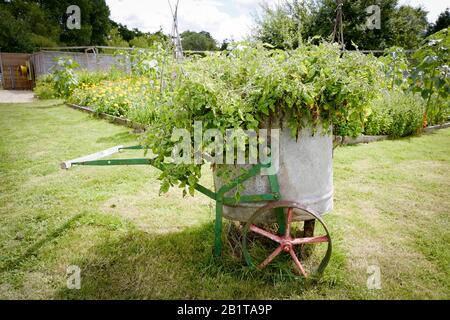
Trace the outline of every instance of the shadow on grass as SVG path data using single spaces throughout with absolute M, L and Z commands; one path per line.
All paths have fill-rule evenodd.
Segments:
M 55 239 L 59 237 L 65 232 L 73 227 L 75 222 L 79 221 L 85 214 L 84 213 L 80 213 L 69 219 L 65 222 L 59 227 L 49 234 L 44 238 L 38 241 L 25 251 L 22 255 L 15 259 L 8 262 L 6 262 L 4 266 L 0 268 L 0 272 L 8 271 L 16 269 L 20 267 L 23 262 L 24 262 L 32 256 L 37 255 L 39 249 L 48 243 Z
M 37 109 L 47 109 L 60 108 L 64 107 L 62 103 L 60 102 L 52 102 L 54 103 L 50 103 L 45 105 L 37 106 L 34 107 Z
M 31 103 L 23 103 L 22 105 L 25 107 L 29 107 L 39 109 L 47 109 L 59 107 L 63 108 L 64 106 L 64 100 L 60 99 L 46 99 L 42 100 L 38 99 Z
M 140 231 L 133 231 L 119 238 L 105 242 L 93 249 L 83 261 L 72 261 L 81 268 L 81 290 L 60 289 L 55 298 L 60 299 L 246 299 L 279 298 L 299 295 L 310 288 L 318 289 L 316 281 L 290 276 L 282 271 L 270 272 L 253 270 L 244 265 L 242 260 L 233 257 L 226 251 L 220 259 L 212 257 L 213 225 L 209 223 L 201 226 L 188 229 L 182 232 L 162 235 L 153 235 Z M 327 287 L 334 285 L 326 282 L 318 285 Z

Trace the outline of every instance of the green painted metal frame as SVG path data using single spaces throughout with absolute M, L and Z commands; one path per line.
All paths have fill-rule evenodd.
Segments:
M 271 164 L 270 162 L 266 164 L 256 164 L 245 173 L 239 176 L 227 184 L 223 186 L 216 192 L 213 191 L 199 184 L 195 184 L 195 189 L 203 194 L 216 201 L 215 237 L 214 252 L 216 256 L 220 256 L 222 251 L 222 237 L 223 205 L 235 205 L 239 203 L 246 203 L 266 201 L 275 201 L 281 199 L 280 188 L 277 175 L 268 175 L 269 184 L 271 189 L 271 193 L 263 194 L 241 196 L 238 200 L 232 197 L 226 197 L 225 194 L 244 182 L 260 173 L 262 168 L 270 168 Z M 147 158 L 131 158 L 129 159 L 109 159 L 87 161 L 77 162 L 73 162 L 72 165 L 92 166 L 107 166 L 130 165 L 150 165 L 162 171 L 167 164 L 156 163 L 155 159 Z M 284 234 L 285 222 L 285 216 L 282 208 L 276 210 L 278 224 L 280 234 Z M 140 150 L 145 149 L 145 146 L 131 146 L 118 149 L 121 150 Z M 183 181 L 183 177 L 179 177 L 179 180 Z

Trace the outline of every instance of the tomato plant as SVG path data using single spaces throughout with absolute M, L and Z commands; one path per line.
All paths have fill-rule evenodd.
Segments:
M 376 58 L 357 52 L 342 52 L 337 45 L 325 43 L 318 45 L 306 45 L 292 51 L 270 50 L 261 44 L 240 43 L 231 47 L 227 53 L 213 53 L 201 59 L 186 60 L 183 64 L 173 64 L 170 74 L 176 74 L 171 87 L 165 91 L 154 120 L 150 125 L 146 143 L 161 162 L 170 157 L 176 141 L 171 140 L 173 128 L 183 128 L 192 132 L 194 121 L 201 121 L 203 131 L 213 128 L 223 133 L 227 129 L 235 128 L 259 130 L 275 119 L 287 119 L 292 134 L 295 138 L 303 127 L 321 125 L 326 129 L 338 124 L 338 134 L 356 136 L 362 132 L 364 121 L 370 113 L 369 103 L 376 94 L 382 77 L 382 71 Z M 179 177 L 185 177 L 187 182 L 182 182 L 181 186 L 187 192 L 192 191 L 201 174 L 201 164 L 170 165 L 160 176 L 163 191 L 176 184 Z

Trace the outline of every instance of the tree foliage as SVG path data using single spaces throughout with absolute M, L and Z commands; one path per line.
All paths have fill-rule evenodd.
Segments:
M 42 9 L 49 13 L 51 19 L 48 23 L 54 23 L 61 29 L 60 42 L 66 45 L 102 45 L 106 44 L 106 37 L 111 27 L 109 20 L 110 12 L 105 0 L 35 0 L 30 2 L 38 2 Z M 66 10 L 71 5 L 76 5 L 80 7 L 81 13 L 81 30 L 75 29 L 71 30 L 67 28 L 66 24 L 68 17 Z
M 164 34 L 162 30 L 160 30 L 154 33 L 146 33 L 141 31 L 136 28 L 130 29 L 125 25 L 115 22 L 111 20 L 112 29 L 108 36 L 107 44 L 111 46 L 122 47 L 150 48 L 159 43 L 164 43 L 169 38 Z
M 262 14 L 256 18 L 256 27 L 254 30 L 257 38 L 264 43 L 268 43 L 279 49 L 288 48 L 290 49 L 297 48 L 303 39 L 309 37 L 309 30 L 312 23 L 314 3 L 310 1 L 293 0 L 280 3 L 276 6 L 272 6 L 267 3 L 261 3 Z
M 143 33 L 129 41 L 129 43 L 131 47 L 142 48 L 151 48 L 159 43 L 164 43 L 168 38 L 161 30 L 155 33 Z
M 112 28 L 108 36 L 107 43 L 108 46 L 115 47 L 129 47 L 129 43 L 123 38 L 118 28 L 117 27 L 113 27 L 115 28 Z
M 20 0 L 10 2 L 4 1 L 0 1 L 0 46 L 3 51 L 20 51 L 30 52 L 38 46 L 54 45 L 59 42 L 61 31 L 55 23 L 50 23 L 51 19 L 51 15 L 48 11 L 42 10 L 39 3 Z
M 198 32 L 191 31 L 187 30 L 181 34 L 182 41 L 182 45 L 184 50 L 200 51 L 213 51 L 218 49 L 217 44 L 213 37 L 211 36 L 209 32 L 204 31 Z
M 0 0 L 0 45 L 3 51 L 8 51 L 31 52 L 43 46 L 68 45 L 102 45 L 106 44 L 107 36 L 110 30 L 109 9 L 104 0 L 12 0 L 10 1 Z M 81 12 L 81 29 L 76 29 L 70 30 L 66 24 L 68 16 L 66 12 L 68 5 L 79 5 Z
M 440 14 L 435 23 L 430 24 L 426 35 L 430 35 L 436 33 L 441 30 L 450 27 L 450 10 L 448 7 L 445 11 Z
M 409 49 L 417 48 L 420 44 L 427 28 L 426 12 L 422 9 L 409 6 L 398 6 L 398 0 L 344 0 L 343 7 L 343 18 L 344 38 L 347 48 L 352 48 L 355 43 L 359 48 L 371 50 L 388 48 L 395 45 Z M 256 38 L 264 42 L 269 43 L 278 48 L 296 48 L 302 40 L 319 36 L 325 39 L 329 39 L 335 24 L 336 10 L 337 6 L 335 0 L 302 1 L 298 0 L 287 0 L 273 7 L 263 6 L 263 15 L 257 19 Z M 381 12 L 381 28 L 370 29 L 366 27 L 368 14 L 366 10 L 371 5 L 379 5 Z
M 391 37 L 387 37 L 386 45 L 387 47 L 394 46 L 399 46 L 405 49 L 417 49 L 421 44 L 424 38 L 428 24 L 426 18 L 427 12 L 420 8 L 414 8 L 410 6 L 401 6 L 396 10 L 391 18 L 390 17 L 389 24 L 385 27 L 392 32 Z

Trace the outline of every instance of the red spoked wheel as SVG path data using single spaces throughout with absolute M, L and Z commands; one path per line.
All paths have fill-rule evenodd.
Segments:
M 327 227 L 319 214 L 298 203 L 289 201 L 277 201 L 269 204 L 255 212 L 247 222 L 244 227 L 243 234 L 243 254 L 248 265 L 259 269 L 263 269 L 268 265 L 279 255 L 283 252 L 289 254 L 293 261 L 296 270 L 305 277 L 307 277 L 312 274 L 316 274 L 320 275 L 326 267 L 331 257 L 332 247 L 331 238 Z M 299 210 L 319 222 L 324 234 L 317 236 L 306 237 L 298 236 L 292 236 L 292 228 L 294 213 L 295 209 Z M 285 232 L 281 235 L 265 230 L 264 227 L 259 226 L 255 223 L 259 217 L 266 213 L 281 208 L 284 210 L 285 218 Z M 276 249 L 269 254 L 265 259 L 259 254 L 257 259 L 254 259 L 255 254 L 249 245 L 249 234 L 253 234 L 261 238 L 270 240 L 276 245 Z M 321 257 L 314 257 L 314 261 L 308 261 L 308 268 L 305 267 L 305 263 L 299 259 L 297 252 L 305 245 L 311 244 L 323 244 L 327 246 L 322 251 L 318 253 Z M 257 260 L 255 264 L 254 260 Z

